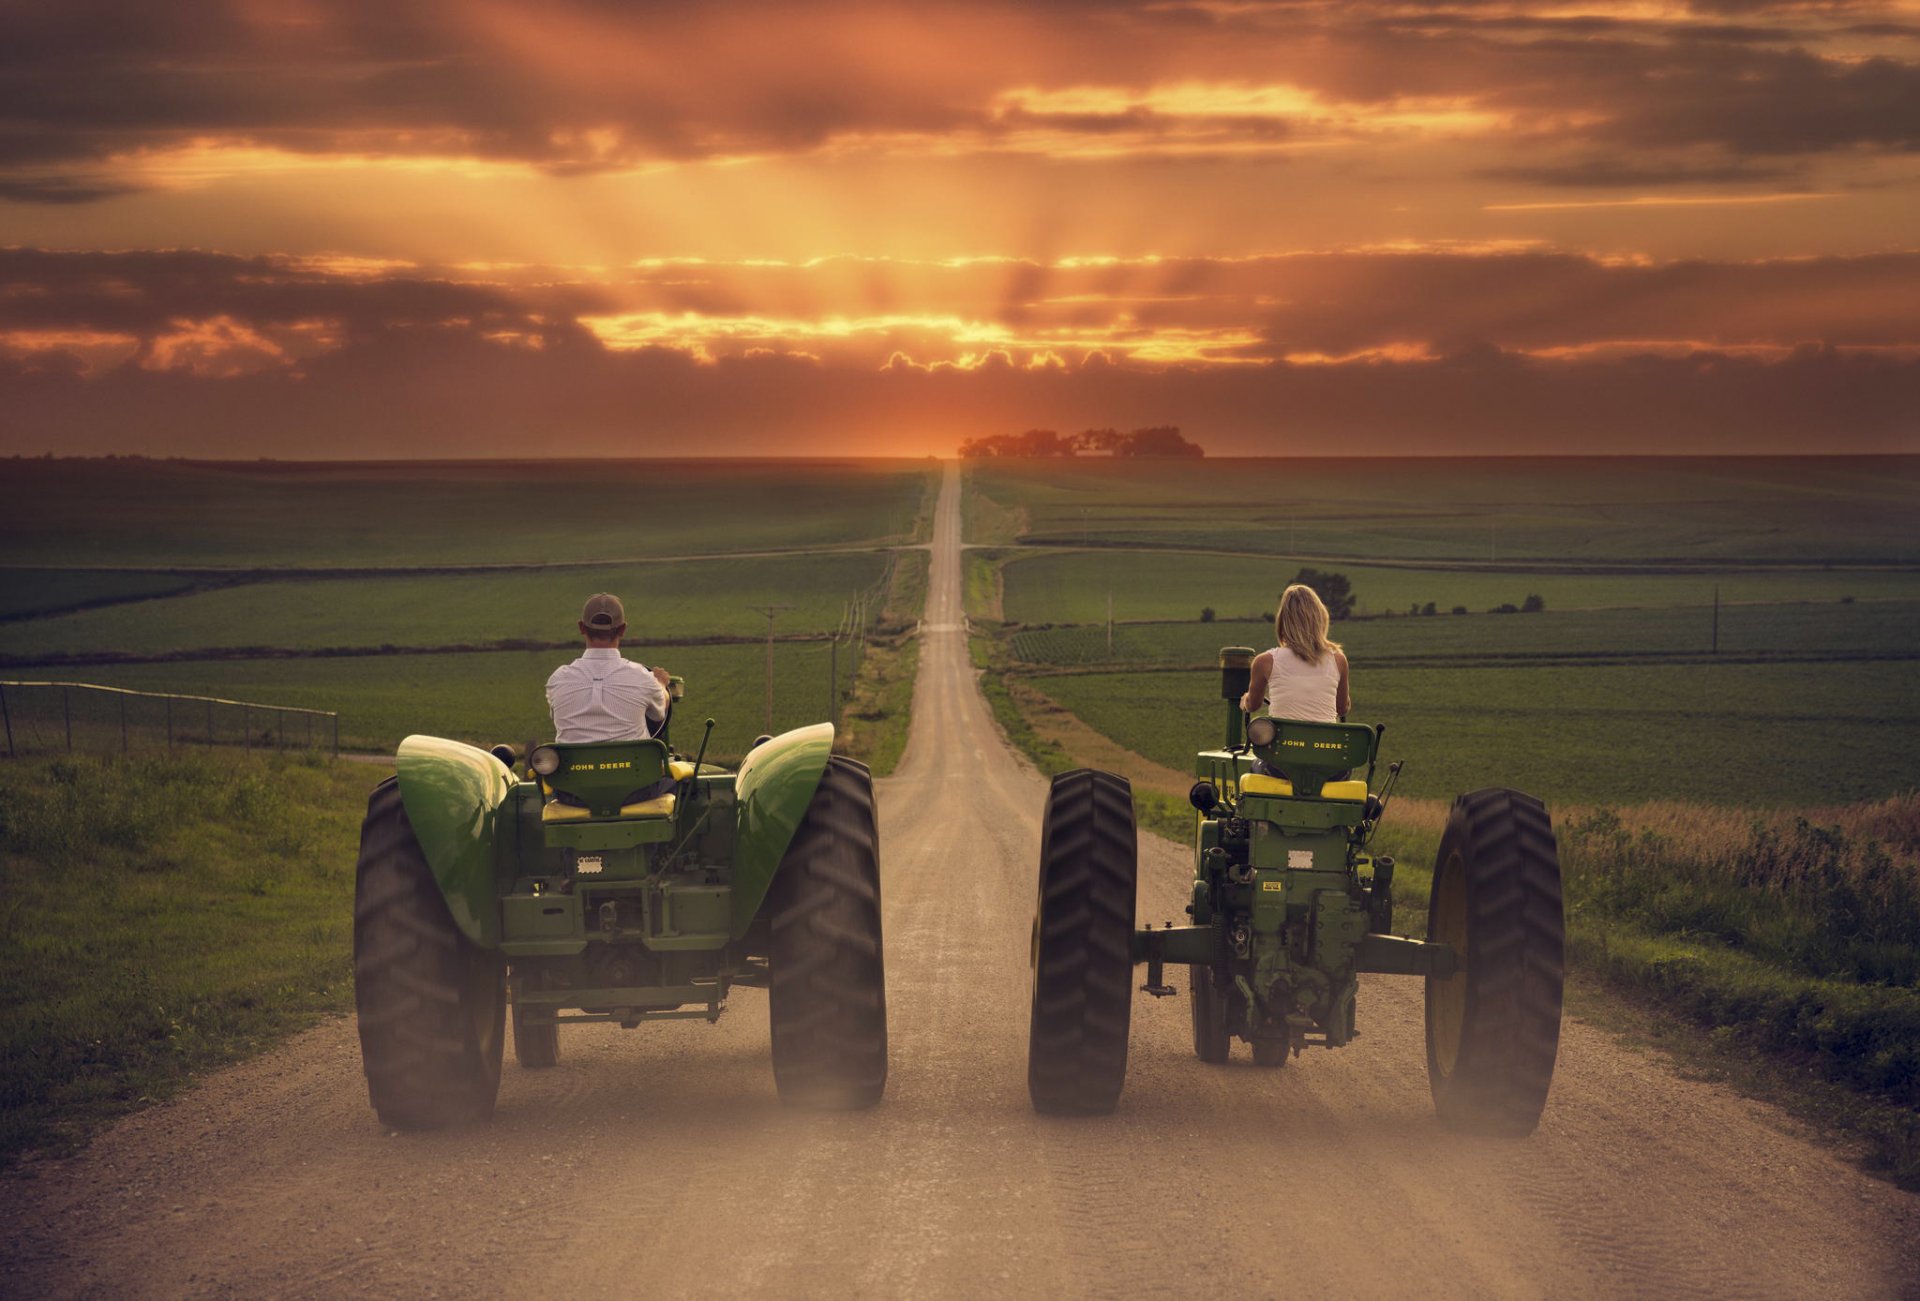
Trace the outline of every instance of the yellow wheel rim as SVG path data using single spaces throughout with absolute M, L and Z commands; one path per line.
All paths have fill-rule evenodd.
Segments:
M 1427 997 L 1429 1027 L 1435 1063 L 1442 1076 L 1451 1076 L 1457 1064 L 1466 1012 L 1467 915 L 1465 869 L 1458 852 L 1441 865 L 1436 883 L 1429 940 L 1453 946 L 1458 959 L 1456 974 L 1444 979 L 1429 977 Z

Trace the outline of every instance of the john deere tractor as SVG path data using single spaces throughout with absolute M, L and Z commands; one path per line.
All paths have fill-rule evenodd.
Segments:
M 734 986 L 768 989 L 774 1078 L 783 1100 L 826 1108 L 865 1108 L 881 1097 L 887 1073 L 887 1033 L 874 801 L 867 768 L 832 752 L 833 729 L 825 723 L 760 740 L 735 773 L 702 761 L 714 724 L 708 718 L 698 757 L 688 761 L 666 739 L 536 746 L 524 757 L 426 736 L 409 736 L 397 750 L 397 775 L 374 789 L 364 823 L 357 877 L 354 952 L 359 1029 L 370 1099 L 382 1121 L 397 1128 L 428 1128 L 486 1118 L 495 1107 L 509 1004 L 516 1058 L 527 1069 L 556 1065 L 562 1025 L 600 1021 L 630 1028 L 665 1019 L 718 1020 Z
M 1561 1018 L 1564 920 L 1556 841 L 1542 802 L 1512 789 L 1486 789 L 1456 798 L 1439 844 L 1424 941 L 1393 935 L 1393 859 L 1368 852 L 1402 765 L 1392 763 L 1377 791 L 1374 782 L 1383 727 L 1246 717 L 1238 703 L 1248 688 L 1253 651 L 1230 646 L 1221 650 L 1221 693 L 1227 704 L 1225 746 L 1197 755 L 1195 862 L 1188 925 L 1135 928 L 1136 832 L 1129 783 L 1113 774 L 1083 769 L 1054 777 L 1045 810 L 1033 955 L 1028 1089 L 1037 1110 L 1101 1114 L 1115 1107 L 1125 1079 L 1134 967 L 1145 964 L 1144 993 L 1173 995 L 1164 975 L 1168 963 L 1188 966 L 1194 1052 L 1204 1063 L 1225 1063 L 1236 1039 L 1248 1042 L 1256 1066 L 1280 1067 L 1309 1047 L 1343 1048 L 1357 1035 L 1356 996 L 1360 974 L 1424 976 L 1428 1068 L 1433 1100 L 1443 1122 L 1475 1132 L 1531 1134 L 1542 1112 L 1555 1063 Z

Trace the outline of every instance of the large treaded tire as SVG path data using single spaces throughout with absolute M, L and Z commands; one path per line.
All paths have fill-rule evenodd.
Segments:
M 1486 789 L 1456 798 L 1441 839 L 1429 908 L 1429 939 L 1454 944 L 1464 965 L 1455 976 L 1425 981 L 1429 1078 L 1436 1108 L 1444 1123 L 1466 1131 L 1517 1137 L 1533 1133 L 1544 1108 L 1556 1059 L 1561 1020 L 1564 968 L 1564 914 L 1557 846 L 1547 809 L 1535 798 L 1507 789 Z
M 544 1069 L 556 1066 L 559 1060 L 559 1027 L 556 1023 L 528 1024 L 521 1006 L 516 1000 L 511 1011 L 511 1020 L 515 1058 L 520 1067 L 527 1069 Z M 543 989 L 548 985 L 540 974 L 529 974 L 524 981 L 530 988 Z M 513 978 L 518 982 L 522 979 L 517 975 Z
M 358 1028 L 370 1100 L 383 1123 L 398 1129 L 428 1129 L 483 1120 L 492 1115 L 499 1086 L 504 1037 L 505 961 L 469 942 L 456 926 L 407 818 L 397 781 L 391 777 L 372 791 L 363 827 L 356 878 L 354 960 Z
M 1226 998 L 1218 991 L 1212 966 L 1196 965 L 1190 968 L 1190 1000 L 1194 1051 L 1199 1059 L 1210 1064 L 1220 1064 L 1228 1061 L 1231 1051 L 1232 1037 L 1225 1027 L 1226 1013 Z
M 1033 977 L 1028 1080 L 1032 1105 L 1042 1113 L 1101 1115 L 1114 1109 L 1125 1080 L 1133 987 L 1132 941 L 1136 902 L 1137 836 L 1129 782 L 1113 774 L 1078 769 L 1053 778 L 1043 823 L 1038 895 L 1032 942 Z
M 877 826 L 870 773 L 864 765 L 838 755 L 831 756 L 808 810 L 782 862 L 769 893 L 769 1003 L 773 1069 L 780 1098 L 790 1104 L 837 1110 L 871 1107 L 882 1097 L 887 1076 L 888 1050 Z

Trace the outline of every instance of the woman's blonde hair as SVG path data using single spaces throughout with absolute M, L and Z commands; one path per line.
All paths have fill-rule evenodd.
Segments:
M 1275 617 L 1275 635 L 1279 644 L 1291 650 L 1307 663 L 1317 665 L 1324 654 L 1339 650 L 1340 645 L 1328 639 L 1330 619 L 1328 610 L 1316 592 L 1305 584 L 1292 584 L 1283 591 Z

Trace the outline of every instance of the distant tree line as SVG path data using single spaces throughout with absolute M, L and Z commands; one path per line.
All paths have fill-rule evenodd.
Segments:
M 1183 438 L 1178 426 L 1156 426 L 1125 432 L 1110 428 L 1084 430 L 1076 434 L 1062 435 L 1055 430 L 1031 429 L 1019 434 L 992 435 L 964 441 L 958 450 L 961 458 L 1036 458 L 1092 456 L 1123 458 L 1163 458 L 1196 459 L 1204 456 L 1204 448 Z
M 1342 621 L 1353 618 L 1359 600 L 1347 576 L 1341 573 L 1302 566 L 1291 582 L 1312 588 L 1327 608 L 1332 621 Z M 1528 594 L 1520 606 L 1508 602 L 1489 608 L 1488 614 L 1539 613 L 1546 609 L 1546 600 L 1540 594 Z M 1406 613 L 1415 617 L 1435 616 L 1439 613 L 1437 602 L 1412 603 Z M 1217 613 L 1212 607 L 1203 607 L 1200 614 L 1202 624 L 1216 621 Z M 1454 616 L 1466 615 L 1470 612 L 1465 605 L 1454 605 L 1450 611 Z M 1273 619 L 1272 611 L 1260 616 L 1263 621 Z M 1398 611 L 1385 611 L 1389 618 Z

